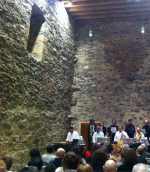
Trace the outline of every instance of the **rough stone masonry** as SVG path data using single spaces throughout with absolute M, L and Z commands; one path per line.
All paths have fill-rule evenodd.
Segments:
M 1 0 L 0 3 L 0 147 L 1 157 L 5 155 L 13 157 L 13 172 L 26 165 L 29 160 L 29 151 L 37 145 L 41 152 L 44 153 L 48 144 L 64 140 L 67 134 L 69 125 L 68 116 L 71 112 L 71 103 L 74 62 L 74 33 L 73 24 L 70 20 L 63 6 L 59 1 L 51 0 Z M 31 40 L 28 39 L 31 32 Z M 31 45 L 27 46 L 29 42 Z M 32 49 L 29 48 L 33 45 Z

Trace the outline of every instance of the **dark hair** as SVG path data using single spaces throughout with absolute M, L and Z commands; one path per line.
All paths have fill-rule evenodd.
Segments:
M 29 172 L 29 167 L 25 167 L 21 169 L 17 172 Z
M 73 129 L 73 127 L 69 127 L 69 129 Z
M 135 151 L 132 149 L 128 150 L 127 150 L 124 155 L 124 160 L 125 164 L 129 164 L 134 165 L 138 163 L 138 158 Z
M 131 119 L 129 119 L 128 122 L 133 120 Z
M 94 122 L 93 118 L 91 121 L 90 119 L 90 125 L 93 121 Z
M 104 122 L 102 120 L 100 123 L 102 122 L 104 125 Z
M 10 157 L 4 157 L 2 159 L 5 163 L 7 168 L 7 172 L 8 170 L 9 172 L 12 165 L 12 158 Z
M 77 155 L 73 152 L 71 152 L 71 151 L 67 153 L 63 160 L 63 165 L 62 163 L 63 169 L 63 171 L 66 171 L 68 169 L 75 169 L 73 170 L 77 169 L 79 161 L 79 159 Z
M 38 171 L 37 167 L 33 166 L 28 166 L 30 167 L 25 167 L 19 170 L 18 172 L 38 172 Z
M 82 163 L 82 158 L 84 158 L 85 160 L 86 156 L 86 151 L 84 147 L 85 146 L 74 146 L 71 151 L 72 151 L 77 155 L 79 159 L 79 163 Z
M 108 154 L 109 152 L 107 145 L 101 145 L 100 148 L 103 148 Z
M 47 153 L 53 153 L 54 147 L 53 145 L 48 145 L 47 148 Z
M 31 158 L 40 157 L 40 152 L 38 148 L 33 148 L 30 152 L 30 154 Z
M 33 166 L 37 167 L 39 171 L 41 170 L 43 165 L 43 161 L 42 161 L 41 157 L 36 157 L 32 159 L 28 162 L 28 166 Z
M 48 164 L 45 168 L 45 172 L 55 172 L 56 166 L 53 164 Z
M 115 118 L 114 120 L 113 118 L 112 122 L 115 121 L 116 122 Z
M 105 163 L 108 159 L 107 153 L 106 153 L 105 149 L 101 148 L 100 148 L 94 152 L 92 156 L 92 164 L 94 164 L 100 166 L 104 165 Z
M 108 144 L 110 145 L 107 145 L 108 151 L 110 154 L 113 150 L 113 148 L 112 144 Z
M 100 145 L 97 143 L 93 143 L 92 146 L 92 152 L 93 154 L 96 150 L 100 148 Z
M 132 148 L 122 148 L 121 153 L 120 151 L 121 158 L 124 158 L 124 154 L 129 150 Z

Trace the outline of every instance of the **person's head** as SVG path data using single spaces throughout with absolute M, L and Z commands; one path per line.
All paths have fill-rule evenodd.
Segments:
M 114 125 L 116 125 L 116 120 L 114 118 L 112 121 L 113 126 Z
M 65 150 L 62 148 L 58 148 L 56 152 L 56 157 L 59 158 L 63 158 L 65 153 Z
M 93 125 L 94 125 L 94 120 L 92 120 L 94 119 L 90 120 L 90 124 Z
M 41 157 L 36 157 L 32 159 L 31 159 L 28 164 L 28 166 L 33 166 L 37 167 L 40 172 L 41 170 L 43 165 L 43 161 L 42 161 Z
M 146 144 L 142 144 L 139 146 L 142 146 L 145 151 L 146 149 Z
M 129 148 L 129 145 L 128 144 L 124 144 L 123 147 L 124 148 Z
M 129 119 L 128 122 L 128 124 L 132 124 L 132 119 Z
M 48 145 L 47 148 L 47 153 L 53 153 L 54 147 L 53 145 Z
M 137 133 L 140 134 L 141 132 L 141 128 L 139 127 L 137 127 Z
M 138 158 L 135 151 L 132 149 L 130 149 L 126 151 L 124 155 L 124 160 L 125 164 L 129 164 L 134 165 L 138 163 Z
M 134 165 L 132 171 L 133 172 L 146 172 L 150 171 L 148 168 L 148 166 L 146 166 L 146 165 L 142 163 L 137 163 L 139 164 Z
M 10 171 L 12 168 L 12 158 L 10 157 L 4 157 L 1 159 L 5 162 L 7 169 L 7 171 Z
M 122 132 L 123 130 L 123 126 L 119 126 L 119 131 Z
M 30 167 L 25 167 L 19 170 L 18 172 L 39 172 L 37 168 L 38 167 L 32 166 L 28 166 Z
M 70 151 L 69 153 L 68 151 L 63 160 L 62 167 L 63 165 L 63 171 L 66 171 L 68 169 L 76 170 L 78 168 L 79 160 L 78 156 L 73 152 Z
M 7 168 L 5 162 L 2 160 L 0 160 L 0 172 L 7 172 Z
M 103 167 L 104 172 L 116 172 L 117 168 L 116 169 L 116 164 L 114 160 L 107 160 L 105 163 L 105 165 Z
M 105 164 L 105 163 L 108 159 L 107 152 L 104 150 L 106 149 L 100 148 L 94 152 L 92 156 L 92 164 L 93 164 L 101 166 Z
M 138 146 L 138 148 L 136 150 L 137 155 L 141 155 L 140 156 L 143 154 L 144 150 L 144 149 L 142 146 Z
M 118 146 L 119 147 L 114 147 L 114 148 L 113 152 L 114 156 L 119 157 L 121 154 L 122 148 Z
M 56 167 L 55 166 L 54 164 L 48 164 L 45 168 L 44 172 L 55 172 Z
M 100 148 L 100 144 L 96 143 L 93 143 L 92 146 L 92 153 L 96 151 L 96 150 Z
M 38 148 L 33 148 L 30 152 L 30 156 L 31 158 L 40 157 L 40 152 Z
M 79 165 L 77 169 L 77 172 L 93 172 L 93 170 L 90 165 L 86 163 L 83 163 Z
M 78 156 L 82 158 L 85 158 L 86 156 L 86 151 L 84 147 L 85 146 L 74 146 L 71 151 L 73 152 Z
M 122 148 L 121 153 L 120 151 L 121 158 L 124 158 L 124 154 L 129 150 L 132 148 Z
M 148 120 L 144 120 L 144 125 L 147 126 L 148 124 Z
M 101 128 L 102 127 L 104 126 L 104 122 L 102 120 L 100 123 Z
M 102 145 L 99 147 L 105 149 L 105 150 L 108 154 L 109 152 L 107 145 Z
M 107 147 L 110 154 L 113 150 L 113 148 L 112 144 L 111 144 L 107 145 Z
M 96 128 L 96 132 L 99 133 L 100 131 L 100 126 L 97 126 Z
M 73 127 L 69 127 L 69 132 L 72 133 L 73 133 Z

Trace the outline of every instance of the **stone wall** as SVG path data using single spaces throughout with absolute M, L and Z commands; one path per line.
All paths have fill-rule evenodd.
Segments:
M 72 121 L 72 125 L 78 130 L 79 122 L 88 121 L 89 116 L 93 116 L 94 119 L 99 121 L 104 120 L 106 127 L 110 126 L 111 122 L 114 118 L 118 121 L 118 125 L 126 125 L 128 119 L 132 118 L 135 125 L 143 126 L 143 119 L 150 118 L 150 21 L 139 21 L 123 22 L 116 22 L 97 23 L 81 24 L 76 25 L 76 54 L 77 62 L 75 67 L 74 80 L 74 86 L 73 99 L 77 103 L 71 108 L 72 116 L 77 118 Z M 141 34 L 140 31 L 143 23 L 145 27 L 145 34 Z M 92 30 L 93 37 L 89 39 L 89 30 Z
M 66 137 L 69 125 L 68 116 L 71 111 L 71 103 L 72 92 L 74 57 L 74 35 L 73 24 L 70 20 L 62 4 L 56 0 L 30 0 L 1 0 L 0 4 L 0 84 L 0 148 L 1 156 L 12 156 L 13 160 L 13 171 L 16 171 L 17 169 L 26 165 L 29 160 L 29 151 L 36 146 L 40 149 L 41 153 L 46 152 L 45 148 L 48 144 L 64 140 Z M 29 41 L 30 25 L 30 21 L 33 24 L 31 16 L 34 13 L 33 17 L 38 25 L 38 33 L 35 26 L 33 25 L 32 30 L 33 35 Z M 28 41 L 32 44 L 33 47 L 31 51 Z M 33 41 L 33 36 L 35 40 Z

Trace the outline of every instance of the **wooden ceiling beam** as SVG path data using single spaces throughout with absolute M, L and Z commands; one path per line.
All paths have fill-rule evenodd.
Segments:
M 95 5 L 96 4 L 92 5 L 89 5 L 85 7 L 71 7 L 67 9 L 68 12 L 72 12 L 83 11 L 87 11 L 98 10 L 102 10 L 107 9 L 105 10 L 111 9 L 109 10 L 114 9 L 127 8 L 131 8 L 135 7 L 133 8 L 141 7 L 145 7 L 150 6 L 150 1 L 143 3 L 127 3 L 123 5 L 109 5 L 111 6 L 107 5 L 97 5 L 99 4 Z

